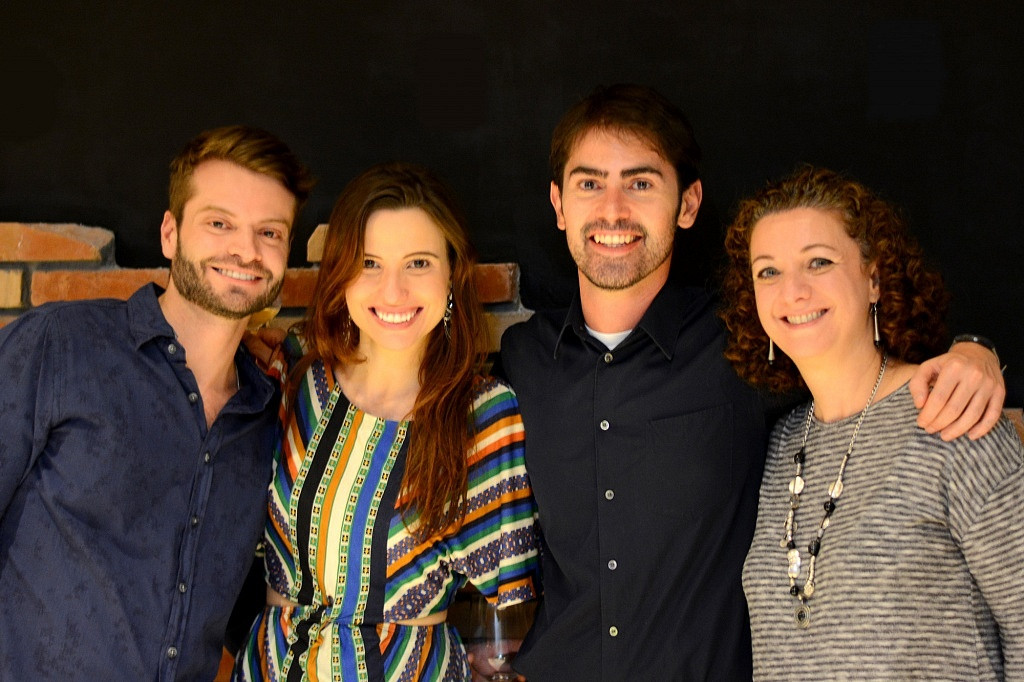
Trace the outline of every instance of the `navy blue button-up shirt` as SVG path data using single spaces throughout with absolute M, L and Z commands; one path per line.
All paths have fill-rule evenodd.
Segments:
M 29 312 L 0 330 L 0 640 L 0 678 L 15 680 L 210 680 L 217 670 L 226 624 L 263 527 L 276 421 L 276 389 L 241 348 L 236 357 L 241 386 L 208 429 L 196 379 L 186 365 L 187 350 L 179 345 L 158 304 L 159 289 L 149 284 L 127 301 L 105 300 L 47 305 Z

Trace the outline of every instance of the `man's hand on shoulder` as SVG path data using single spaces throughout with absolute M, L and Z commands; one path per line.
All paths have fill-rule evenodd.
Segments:
M 976 343 L 957 343 L 946 353 L 922 363 L 908 385 L 916 405 L 921 410 L 916 423 L 930 433 L 939 433 L 944 440 L 952 440 L 966 433 L 972 440 L 980 438 L 993 428 L 1001 414 L 1006 393 L 1005 384 L 996 355 L 989 349 Z
M 275 351 L 284 341 L 287 335 L 286 330 L 272 327 L 264 327 L 254 332 L 245 332 L 242 341 L 253 356 L 262 370 L 267 371 Z

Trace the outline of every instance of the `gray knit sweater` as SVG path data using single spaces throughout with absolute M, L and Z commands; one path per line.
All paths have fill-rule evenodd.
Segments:
M 872 406 L 861 428 L 844 476 L 845 489 L 820 546 L 809 628 L 797 628 L 794 612 L 797 600 L 789 594 L 786 549 L 780 547 L 790 500 L 788 485 L 795 472 L 794 455 L 800 448 L 808 406 L 802 406 L 780 421 L 773 432 L 761 490 L 757 526 L 743 571 L 743 585 L 750 611 L 755 680 L 820 680 L 983 680 L 1024 679 L 1024 450 L 1012 425 L 1004 420 L 988 435 L 976 442 L 963 437 L 948 444 L 915 426 L 916 411 L 906 385 Z M 807 578 L 808 546 L 821 521 L 828 486 L 834 481 L 859 414 L 838 422 L 812 421 L 803 474 L 806 484 L 797 513 L 795 541 L 804 562 L 798 585 Z

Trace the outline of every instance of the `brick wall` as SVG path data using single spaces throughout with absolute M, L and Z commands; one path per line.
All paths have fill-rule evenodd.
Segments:
M 50 301 L 104 297 L 127 298 L 139 287 L 151 280 L 165 287 L 168 277 L 168 268 L 135 269 L 118 267 L 114 260 L 114 234 L 106 229 L 68 224 L 33 224 L 0 222 L 0 327 L 9 322 L 26 310 Z M 477 265 L 475 280 L 489 320 L 491 350 L 496 350 L 501 333 L 511 324 L 529 317 L 530 311 L 522 307 L 519 297 L 519 269 L 516 263 L 490 263 Z M 288 269 L 282 291 L 282 311 L 272 324 L 276 326 L 286 326 L 299 319 L 310 302 L 322 249 L 326 225 L 320 225 L 308 241 L 306 255 L 309 266 Z
M 114 261 L 114 235 L 109 230 L 70 224 L 29 224 L 0 222 L 0 328 L 29 308 L 51 301 L 107 297 L 126 298 L 146 282 L 153 281 L 165 287 L 168 276 L 167 268 L 135 269 L 118 267 Z M 490 349 L 496 352 L 501 333 L 511 324 L 528 318 L 531 312 L 521 305 L 518 286 L 519 270 L 516 263 L 490 263 L 476 266 L 475 280 L 486 310 L 490 333 Z M 310 301 L 317 271 L 315 266 L 320 260 L 326 226 L 320 224 L 307 243 L 307 260 L 311 266 L 288 269 L 282 291 L 282 311 L 271 324 L 285 327 L 301 318 Z M 1024 416 L 1019 408 L 1005 410 L 1024 440 Z

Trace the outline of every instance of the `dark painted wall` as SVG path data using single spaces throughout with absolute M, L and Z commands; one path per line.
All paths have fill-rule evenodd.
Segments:
M 1024 403 L 1024 240 L 1018 215 L 1024 200 L 1024 7 L 1014 0 L 983 2 L 862 0 L 848 3 L 733 0 L 634 2 L 338 1 L 325 8 L 302 2 L 115 3 L 6 0 L 0 8 L 0 220 L 81 222 L 115 230 L 119 263 L 132 266 L 161 265 L 156 232 L 165 202 L 166 164 L 182 143 L 204 127 L 241 121 L 269 128 L 289 141 L 321 179 L 299 226 L 299 240 L 328 215 L 333 198 L 353 174 L 381 159 L 406 159 L 432 166 L 451 182 L 465 203 L 483 259 L 522 262 L 526 303 L 536 308 L 564 302 L 574 285 L 574 272 L 547 202 L 546 151 L 551 128 L 565 108 L 600 82 L 633 81 L 655 85 L 688 111 L 705 152 L 705 202 L 698 228 L 684 235 L 681 259 L 687 278 L 700 282 L 710 271 L 723 223 L 739 197 L 804 160 L 848 171 L 907 208 L 925 248 L 944 272 L 954 294 L 953 329 L 983 332 L 996 340 L 1008 365 L 1013 404 Z

